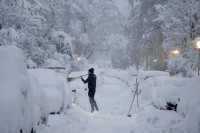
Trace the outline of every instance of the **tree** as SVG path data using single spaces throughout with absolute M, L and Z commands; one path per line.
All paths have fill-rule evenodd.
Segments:
M 158 4 L 157 9 L 159 13 L 158 18 L 155 20 L 161 23 L 162 23 L 162 28 L 164 37 L 165 37 L 163 45 L 163 47 L 167 50 L 168 54 L 172 51 L 172 50 L 177 49 L 180 51 L 180 55 L 175 58 L 176 59 L 170 59 L 174 61 L 173 62 L 177 61 L 177 63 L 173 63 L 179 66 L 174 66 L 171 62 L 169 58 L 168 62 L 168 66 L 171 72 L 175 71 L 177 73 L 181 73 L 185 76 L 191 76 L 191 74 L 190 70 L 195 70 L 197 65 L 196 64 L 196 58 L 197 58 L 195 54 L 194 47 L 192 44 L 192 40 L 194 40 L 200 33 L 200 29 L 199 0 L 180 0 L 172 1 L 174 0 L 169 0 L 167 4 L 163 6 Z M 187 66 L 186 64 L 182 62 L 187 62 Z M 170 66 L 173 65 L 174 67 Z
M 132 62 L 136 67 L 138 70 L 141 65 L 143 68 L 143 64 L 145 64 L 145 70 L 152 69 L 164 70 L 164 54 L 165 54 L 162 48 L 162 42 L 163 40 L 162 31 L 159 23 L 154 21 L 158 14 L 154 6 L 155 5 L 160 3 L 163 4 L 163 0 L 147 0 L 143 1 L 137 0 L 131 0 L 129 1 L 132 5 L 132 10 L 131 17 L 129 20 L 129 22 L 126 27 L 126 34 L 130 41 L 129 42 L 129 46 L 128 46 L 130 51 L 129 54 L 131 56 Z M 153 68 L 152 65 L 154 59 L 158 60 L 157 64 L 158 66 L 157 68 Z

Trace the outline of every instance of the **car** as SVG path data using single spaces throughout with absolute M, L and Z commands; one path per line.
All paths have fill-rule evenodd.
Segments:
M 70 89 L 67 85 L 67 81 L 64 74 L 60 73 L 56 73 L 55 71 L 48 69 L 31 69 L 27 71 L 29 71 L 29 74 L 35 77 L 39 83 L 40 89 L 41 87 L 44 91 L 47 97 L 47 99 L 49 106 L 49 113 L 52 114 L 59 114 L 65 110 L 71 104 L 69 90 Z
M 43 67 L 43 69 L 51 69 L 58 73 L 62 73 L 68 75 L 70 71 L 71 70 L 67 67 L 53 66 L 49 66 L 47 67 Z

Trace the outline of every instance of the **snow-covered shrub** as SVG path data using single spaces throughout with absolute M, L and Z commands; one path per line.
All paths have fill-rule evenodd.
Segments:
M 13 28 L 11 27 L 7 29 L 1 29 L 0 32 L 0 39 L 1 37 L 0 42 L 0 46 L 11 45 L 16 45 L 16 44 L 18 40 L 19 39 L 18 34 L 16 30 Z
M 194 73 L 196 69 L 195 67 L 196 67 L 195 63 L 196 63 L 194 59 L 190 58 L 190 59 L 183 58 L 182 56 L 175 56 L 172 58 L 167 60 L 168 65 L 167 63 L 167 65 L 170 75 L 175 75 L 180 73 L 183 77 L 190 77 L 194 76 Z
M 63 111 L 64 108 L 65 110 L 67 106 L 66 101 L 66 88 L 64 81 L 61 81 L 58 76 L 53 70 L 41 69 L 31 69 L 33 70 L 29 70 L 29 72 L 30 74 L 36 76 L 38 80 L 41 87 L 45 92 L 45 93 L 47 96 L 48 101 L 49 105 L 49 111 L 52 113 L 59 113 Z
M 36 109 L 35 113 L 37 114 L 33 116 L 35 116 L 34 119 L 35 124 L 40 123 L 47 124 L 49 113 L 49 104 L 47 98 L 47 97 L 44 91 L 41 87 L 37 78 L 37 77 L 31 74 L 30 69 L 29 72 L 28 70 L 29 74 L 29 75 L 33 91 L 33 97 L 35 105 L 35 111 Z M 37 111 L 38 110 L 40 111 Z
M 34 103 L 32 97 L 32 90 L 24 61 L 24 57 L 22 51 L 15 47 L 11 46 L 1 46 L 0 49 L 0 132 L 3 133 L 19 133 L 21 129 L 22 133 L 29 133 L 31 130 L 33 126 L 33 111 Z

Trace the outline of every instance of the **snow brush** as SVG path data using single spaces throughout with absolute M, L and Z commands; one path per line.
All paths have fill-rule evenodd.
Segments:
M 74 81 L 74 80 L 82 77 L 80 76 L 78 77 L 69 77 L 67 78 L 68 82 Z M 83 76 L 87 76 L 88 74 L 84 75 L 81 76 Z

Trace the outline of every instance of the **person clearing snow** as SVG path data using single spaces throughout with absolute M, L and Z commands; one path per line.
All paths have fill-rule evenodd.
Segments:
M 89 76 L 88 77 L 85 81 L 83 78 L 83 76 L 80 76 L 82 80 L 85 84 L 88 83 L 88 89 L 89 89 L 88 93 L 89 99 L 91 106 L 91 113 L 95 112 L 94 111 L 94 106 L 98 112 L 99 110 L 97 104 L 94 98 L 94 97 L 96 90 L 96 80 L 97 78 L 95 74 L 94 73 L 94 68 L 90 68 L 88 71 Z

